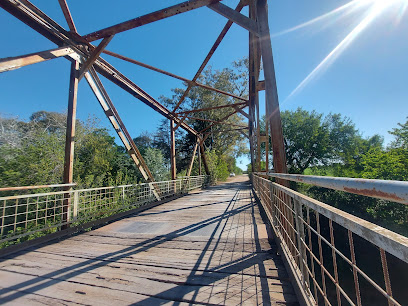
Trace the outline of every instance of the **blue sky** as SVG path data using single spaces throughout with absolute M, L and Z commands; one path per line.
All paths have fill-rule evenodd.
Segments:
M 405 122 L 408 114 L 407 100 L 408 96 L 408 39 L 408 16 L 401 13 L 408 0 L 356 0 L 343 9 L 307 26 L 286 33 L 282 32 L 326 14 L 351 2 L 336 0 L 316 0 L 302 1 L 289 0 L 285 1 L 269 1 L 269 16 L 279 96 L 282 110 L 292 110 L 298 107 L 323 113 L 339 113 L 350 118 L 365 137 L 380 133 L 388 143 L 392 138 L 387 133 L 400 122 Z M 227 20 L 206 7 L 122 33 L 115 36 L 107 49 L 188 78 L 192 78 Z M 27 119 L 34 111 L 43 110 L 62 112 L 66 110 L 69 72 L 69 62 L 62 58 L 0 74 L 0 113 Z M 82 35 L 175 4 L 182 1 L 146 1 L 141 4 L 137 1 L 68 1 L 78 32 Z M 2 43 L 0 50 L 0 58 L 50 49 L 56 46 L 4 11 L 0 10 L 0 36 Z M 136 136 L 143 131 L 156 129 L 161 116 L 107 80 L 102 80 L 108 91 L 131 135 Z M 155 98 L 171 94 L 171 88 L 182 86 L 182 82 L 105 55 L 103 57 Z M 214 68 L 222 68 L 248 54 L 248 33 L 234 24 L 210 62 Z M 84 79 L 80 85 L 78 100 L 78 118 L 85 119 L 91 114 L 101 119 L 101 124 L 112 130 Z M 63 26 L 67 27 L 57 1 L 32 1 L 42 10 Z M 290 95 L 308 76 L 345 38 L 349 38 L 338 51 L 323 64 L 295 93 Z M 225 4 L 235 8 L 237 1 L 224 0 Z M 248 160 L 244 159 L 240 166 L 245 168 Z M 378 9 L 374 18 L 373 7 Z

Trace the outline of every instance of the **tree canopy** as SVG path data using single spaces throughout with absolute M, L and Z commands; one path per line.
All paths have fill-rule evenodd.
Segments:
M 40 111 L 33 114 L 27 122 L 13 118 L 0 117 L 0 186 L 17 186 L 47 184 L 57 184 L 62 182 L 64 162 L 64 153 L 66 122 L 66 114 L 52 112 Z M 123 183 L 135 182 L 139 176 L 138 171 L 125 152 L 124 148 L 117 145 L 114 138 L 110 136 L 107 130 L 99 127 L 97 122 L 93 119 L 89 119 L 86 123 L 77 119 L 76 126 L 74 165 L 74 180 L 79 186 L 86 187 L 108 185 Z
M 281 113 L 283 131 L 288 169 L 289 173 L 296 173 L 300 174 L 310 167 L 332 165 L 330 166 L 341 165 L 341 167 L 334 167 L 337 171 L 336 175 L 345 175 L 346 169 L 348 175 L 354 176 L 354 171 L 361 171 L 361 156 L 372 148 L 378 148 L 382 146 L 383 138 L 377 135 L 367 138 L 363 138 L 351 120 L 338 114 L 329 114 L 325 116 L 323 114 L 299 108 L 293 112 L 288 110 Z M 260 128 L 264 129 L 265 123 L 261 122 Z

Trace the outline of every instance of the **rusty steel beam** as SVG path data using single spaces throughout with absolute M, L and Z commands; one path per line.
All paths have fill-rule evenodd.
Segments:
M 102 75 L 147 105 L 168 119 L 173 120 L 176 124 L 181 120 L 174 115 L 169 110 L 144 91 L 129 79 L 122 74 L 116 69 L 104 60 L 99 58 L 94 65 L 96 70 Z M 198 132 L 183 122 L 180 126 L 182 128 L 193 135 L 198 137 Z
M 233 9 L 219 2 L 220 3 L 216 3 L 208 5 L 209 8 L 233 22 L 254 34 L 258 36 L 259 36 L 257 25 L 255 21 L 245 16 Z
M 170 7 L 141 16 L 115 25 L 110 27 L 99 30 L 83 36 L 86 40 L 90 42 L 112 35 L 119 33 L 138 27 L 160 20 L 182 13 L 202 7 L 219 1 L 221 0 L 190 0 Z
M 154 178 L 144 160 L 133 140 L 126 128 L 119 115 L 104 87 L 101 81 L 92 67 L 85 75 L 86 80 L 87 80 L 90 87 L 94 93 L 97 99 L 105 114 L 111 123 L 113 127 L 117 133 L 123 144 L 125 148 L 141 173 L 144 179 L 148 182 L 154 181 Z
M 187 177 L 190 177 L 194 161 L 197 149 L 199 144 L 198 139 L 197 142 L 196 142 L 194 147 L 192 156 L 188 169 L 187 173 Z
M 210 173 L 206 157 L 205 152 L 205 151 L 202 141 L 200 144 L 200 151 L 202 162 L 203 162 L 205 171 L 207 175 L 210 175 Z
M 202 88 L 217 92 L 218 93 L 229 96 L 236 99 L 244 101 L 247 101 L 247 99 L 227 92 L 214 88 L 210 86 L 193 81 L 177 75 L 163 70 L 155 67 L 138 61 L 122 55 L 106 50 L 104 50 L 103 53 L 107 54 L 112 56 L 123 60 L 140 66 L 150 70 L 152 70 L 165 75 L 178 79 L 187 83 L 188 84 L 192 83 L 194 87 L 195 86 L 202 87 Z
M 250 154 L 252 171 L 256 171 L 257 163 L 256 165 L 255 152 L 254 132 L 255 116 L 255 108 L 256 102 L 255 100 L 257 96 L 255 88 L 256 80 L 256 74 L 255 61 L 256 51 L 255 38 L 253 34 L 249 31 L 249 42 L 248 46 L 249 50 L 249 65 L 248 69 L 249 75 L 249 108 L 248 112 L 249 118 L 248 117 L 249 136 Z M 255 21 L 256 20 L 255 5 L 256 7 L 255 0 L 249 0 L 249 18 Z
M 218 121 L 209 119 L 204 119 L 196 117 L 188 117 L 185 119 L 190 119 L 195 120 L 209 122 L 220 124 L 228 125 L 238 127 L 243 127 L 247 128 L 249 127 L 240 125 L 227 122 Z
M 265 171 L 268 172 L 269 170 L 269 131 L 268 124 L 265 124 L 265 135 L 266 139 L 265 144 L 265 164 L 266 166 Z
M 270 128 L 270 133 L 272 142 L 273 162 L 275 172 L 282 173 L 287 173 L 286 156 L 283 135 L 280 112 L 275 74 L 273 56 L 268 21 L 267 5 L 266 0 L 257 0 L 257 12 L 259 31 L 261 35 L 260 41 L 265 80 L 265 102 L 268 106 L 268 114 L 266 114 L 266 122 L 269 122 Z
M 199 112 L 211 110 L 224 108 L 240 106 L 245 105 L 246 108 L 248 102 L 242 102 L 240 103 L 232 104 L 217 106 L 205 108 L 193 110 L 179 112 L 175 114 L 177 115 L 184 114 L 187 114 Z
M 260 130 L 259 129 L 259 95 L 257 90 L 257 86 L 259 76 L 260 66 L 260 55 L 258 43 L 258 37 L 251 32 L 249 34 L 249 97 L 250 103 L 252 110 L 251 114 L 252 116 L 253 123 L 255 123 L 255 129 L 251 132 L 253 139 L 252 143 L 255 155 L 254 156 L 254 162 L 255 160 L 254 169 L 256 171 L 260 171 L 261 161 L 260 143 L 259 134 Z M 249 18 L 255 22 L 256 18 L 256 3 L 252 0 L 249 5 Z
M 245 137 L 249 139 L 249 138 L 248 134 L 243 131 L 244 130 L 239 130 L 240 133 Z
M 88 58 L 90 54 L 83 48 L 77 46 L 85 41 L 77 34 L 68 32 L 27 0 L 0 0 L 0 6 L 14 16 L 48 39 L 60 46 L 64 46 L 68 45 L 82 57 Z M 155 100 L 106 61 L 100 58 L 95 61 L 95 69 L 102 75 L 165 117 L 169 119 L 173 119 L 178 123 L 178 119 L 165 107 Z M 198 136 L 196 131 L 184 123 L 180 126 L 188 132 L 196 136 Z M 86 42 L 91 49 L 95 48 Z
M 202 163 L 201 158 L 200 147 L 198 150 L 198 161 L 199 171 L 199 175 L 202 175 Z M 197 141 L 199 142 L 199 146 L 201 143 L 199 139 L 198 138 Z
M 196 81 L 204 69 L 214 53 L 225 36 L 230 28 L 232 26 L 233 22 L 229 20 L 226 24 L 221 32 L 204 60 L 193 78 L 192 81 Z M 178 102 L 174 108 L 172 112 L 174 113 L 178 108 L 187 96 L 193 86 L 190 83 L 187 88 Z M 245 5 L 244 1 L 240 1 L 235 10 L 239 13 Z
M 78 60 L 71 63 L 70 79 L 68 99 L 67 126 L 66 130 L 65 153 L 64 161 L 63 184 L 73 184 L 73 172 L 74 154 L 75 134 L 76 120 L 77 98 L 79 79 L 78 80 L 79 64 Z M 65 198 L 63 202 L 62 213 L 62 223 L 68 223 L 69 221 L 69 213 L 71 202 L 70 196 L 68 193 L 66 200 Z M 68 227 L 68 224 L 63 225 L 63 229 Z M 72 188 L 68 186 L 64 190 L 69 190 Z
M 258 80 L 257 86 L 257 90 L 260 91 L 264 91 L 265 89 L 265 81 L 263 80 L 259 81 Z
M 211 132 L 203 134 L 203 136 L 200 142 L 200 144 L 204 144 L 204 143 L 211 134 Z
M 66 0 L 58 0 L 59 3 L 62 11 L 67 23 L 70 30 L 71 31 L 73 32 L 77 32 L 75 25 Z
M 15 17 L 48 39 L 60 46 L 66 45 L 64 40 L 72 38 L 71 34 L 49 17 L 36 7 L 26 0 L 0 0 L 0 7 L 1 7 Z
M 177 130 L 182 123 L 186 120 L 187 116 L 187 114 L 186 114 L 181 118 L 180 118 L 179 122 L 177 124 L 174 128 L 175 132 Z
M 212 134 L 219 133 L 223 133 L 235 131 L 240 131 L 248 129 L 248 127 L 243 127 L 239 128 L 226 130 L 218 130 L 210 132 L 204 133 L 205 136 L 206 134 L 206 136 Z M 204 140 L 208 139 L 205 137 Z
M 87 59 L 81 66 L 81 69 L 79 75 L 79 80 L 80 78 L 80 81 L 84 74 L 93 63 L 97 60 L 99 56 L 107 45 L 110 43 L 114 36 L 114 35 L 107 37 L 103 39 L 97 47 L 93 50 L 91 54 Z
M 233 115 L 237 113 L 238 111 L 236 110 L 231 113 L 227 115 L 221 119 L 216 123 L 214 123 L 212 124 L 200 131 L 198 132 L 201 134 L 212 127 L 213 126 L 217 124 L 219 124 L 231 117 Z
M 79 62 L 76 61 L 71 64 L 70 80 L 68 102 L 67 127 L 66 134 L 65 157 L 64 169 L 63 182 L 65 184 L 71 184 L 73 179 L 73 160 L 74 152 L 75 130 L 76 116 L 77 100 L 78 84 L 78 80 Z
M 249 114 L 247 113 L 237 106 L 233 106 L 234 109 L 236 110 L 245 117 L 249 119 Z
M 170 151 L 171 171 L 171 179 L 174 180 L 177 178 L 176 173 L 177 173 L 176 164 L 176 160 L 175 141 L 175 137 L 174 120 L 170 120 Z
M 42 62 L 53 59 L 66 56 L 75 53 L 73 49 L 69 47 L 59 47 L 59 48 L 38 52 L 25 55 L 0 59 L 0 73 L 3 72 L 9 71 L 20 68 L 24 66 Z
M 125 147 L 128 153 L 136 165 L 136 166 L 141 173 L 146 182 L 154 182 L 154 178 L 137 147 L 121 119 L 114 105 L 102 83 L 92 66 L 85 74 L 85 77 L 99 102 L 105 114 L 111 123 Z M 159 193 L 160 188 L 153 184 L 153 193 L 157 200 L 161 200 Z

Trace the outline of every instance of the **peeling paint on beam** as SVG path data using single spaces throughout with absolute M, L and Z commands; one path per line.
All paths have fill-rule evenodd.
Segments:
M 14 57 L 11 57 L 0 59 L 0 73 L 13 70 L 29 65 L 42 62 L 72 54 L 74 51 L 69 47 L 63 47 L 50 50 L 33 53 L 26 55 Z
M 237 96 L 233 94 L 217 89 L 207 85 L 196 82 L 166 71 L 141 62 L 122 55 L 107 50 L 103 50 L 102 52 L 109 55 L 123 60 L 140 66 L 150 70 L 152 70 L 165 75 L 175 78 L 187 83 L 187 84 L 196 86 L 200 87 L 226 95 L 242 101 L 247 101 L 247 99 L 243 97 Z
M 396 202 L 408 205 L 408 182 L 403 181 L 385 180 L 364 179 L 354 178 L 332 177 L 311 176 L 305 175 L 286 174 L 276 173 L 268 173 L 269 176 L 297 182 L 309 184 L 322 187 L 351 193 L 376 198 Z
M 83 42 L 83 38 L 77 34 L 68 32 L 27 0 L 14 0 L 16 3 L 10 0 L 0 0 L 0 6 L 16 18 L 23 22 L 36 31 L 53 42 L 60 46 L 69 45 L 76 53 L 70 55 L 79 55 L 88 58 L 90 52 L 85 52 L 82 48 L 78 48 L 77 45 Z M 174 119 L 177 124 L 180 120 L 175 116 L 165 107 L 155 100 L 127 78 L 111 65 L 99 57 L 95 62 L 94 66 L 99 73 L 113 82 L 126 91 L 164 116 L 169 119 Z M 188 132 L 198 137 L 197 131 L 184 123 L 180 126 Z M 87 43 L 93 51 L 95 47 Z
M 170 113 L 170 110 L 169 110 L 144 91 L 103 59 L 99 58 L 96 62 L 94 66 L 96 71 L 138 99 L 165 117 L 169 119 L 173 119 L 176 124 L 181 120 Z M 186 124 L 187 123 L 183 123 L 179 126 L 193 135 L 198 136 L 198 132 Z
M 221 0 L 190 0 L 164 9 L 141 16 L 112 26 L 94 32 L 84 36 L 85 39 L 90 42 L 112 35 L 119 33 L 138 27 L 160 20 L 179 14 L 192 10 L 215 3 L 219 2 Z
M 229 20 L 224 27 L 204 60 L 192 80 L 192 81 L 196 81 L 201 74 L 201 73 L 204 69 L 216 50 L 225 36 L 229 30 L 233 23 L 233 22 Z M 173 114 L 176 111 L 187 96 L 190 91 L 192 87 L 192 83 L 189 83 L 187 88 L 173 110 Z M 235 10 L 238 12 L 240 12 L 246 4 L 244 1 L 240 1 L 237 6 Z

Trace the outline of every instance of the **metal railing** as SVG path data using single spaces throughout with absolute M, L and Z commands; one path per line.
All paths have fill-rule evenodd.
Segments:
M 40 189 L 57 188 L 61 188 L 72 187 L 76 186 L 76 183 L 73 183 L 69 184 L 61 184 L 43 185 L 29 186 L 9 187 L 4 187 L 0 188 L 0 192 L 16 191 L 29 190 Z
M 193 189 L 201 187 L 206 183 L 206 176 L 191 176 L 169 181 L 165 181 L 137 184 L 74 190 L 39 193 L 0 197 L 0 246 L 4 247 L 8 244 L 33 238 L 55 232 L 63 226 L 68 224 L 75 226 L 134 209 L 153 202 L 185 193 Z
M 293 274 L 306 303 L 312 305 L 402 305 L 408 302 L 405 289 L 408 269 L 408 238 L 306 196 L 269 180 L 264 173 L 259 175 L 253 173 L 252 180 L 254 189 L 271 222 L 275 235 L 279 241 L 281 249 Z M 389 267 L 393 268 L 394 277 L 390 277 Z M 283 178 L 279 173 L 279 178 Z
M 400 203 L 404 204 L 408 204 L 408 182 L 404 181 L 382 180 L 340 177 L 318 176 L 289 174 L 275 173 L 267 173 L 268 176 L 312 185 L 351 193 Z

